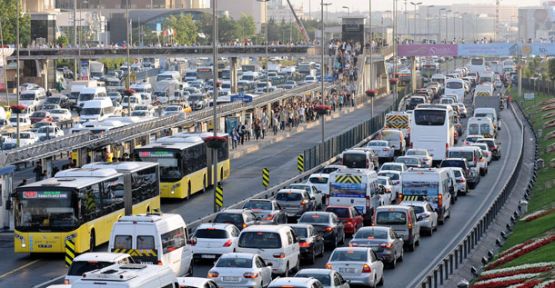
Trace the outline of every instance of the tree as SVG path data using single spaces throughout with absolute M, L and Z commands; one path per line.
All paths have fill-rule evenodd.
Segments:
M 165 29 L 169 28 L 173 29 L 174 33 L 174 43 L 182 45 L 191 45 L 196 43 L 199 31 L 198 27 L 195 23 L 190 15 L 180 15 L 176 16 L 172 15 L 167 18 L 164 23 Z
M 238 31 L 238 36 L 242 39 L 248 38 L 252 38 L 256 33 L 256 25 L 254 20 L 252 16 L 243 14 L 236 22 L 236 26 Z
M 233 18 L 226 16 L 225 16 L 218 19 L 218 31 L 219 35 L 218 36 L 219 40 L 221 43 L 233 41 L 239 38 L 240 38 L 240 32 L 237 23 Z
M 20 14 L 18 18 L 17 11 L 16 0 L 0 0 L 0 20 L 2 23 L 2 31 L 4 39 L 4 45 L 11 44 L 15 45 L 16 41 L 16 22 L 19 18 L 20 36 L 20 42 L 22 46 L 27 46 L 31 41 L 30 25 L 31 23 L 29 14 Z M 20 9 L 23 10 L 22 5 L 20 5 Z
M 549 77 L 551 80 L 555 80 L 555 58 L 550 58 L 548 61 L 548 69 Z
M 61 47 L 67 47 L 69 43 L 69 42 L 68 38 L 64 35 L 59 36 L 56 40 L 56 44 Z

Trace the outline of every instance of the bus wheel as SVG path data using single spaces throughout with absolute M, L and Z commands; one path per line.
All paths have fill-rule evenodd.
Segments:
M 205 193 L 207 189 L 206 180 L 206 174 L 203 181 L 203 188 L 202 193 Z
M 95 231 L 93 230 L 91 230 L 90 239 L 90 245 L 89 243 L 90 247 L 89 252 L 93 252 L 95 247 L 96 242 L 95 239 Z
M 219 176 L 220 182 L 222 182 L 224 178 L 224 174 L 222 173 L 224 173 L 223 166 L 220 170 L 220 172 Z
M 150 212 L 150 208 L 151 207 L 147 206 L 146 211 L 147 214 L 151 213 Z
M 188 189 L 187 196 L 184 198 L 187 200 L 189 199 L 192 193 L 191 192 L 191 183 L 189 180 L 188 185 Z

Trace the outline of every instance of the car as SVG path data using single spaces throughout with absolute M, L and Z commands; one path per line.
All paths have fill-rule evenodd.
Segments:
M 59 106 L 61 105 L 56 104 L 46 103 L 41 106 L 41 110 L 44 111 L 51 112 L 51 110 L 58 109 L 62 108 Z
M 308 84 L 317 83 L 318 82 L 317 78 L 314 76 L 308 75 L 306 76 L 305 77 L 303 82 L 304 84 Z
M 395 162 L 399 163 L 403 163 L 409 168 L 423 168 L 424 164 L 421 158 L 413 156 L 400 156 L 395 159 Z
M 39 139 L 39 141 L 43 141 L 53 139 L 59 137 L 63 137 L 64 135 L 64 131 L 58 127 L 54 126 L 44 126 L 37 129 L 36 134 Z
M 384 176 L 389 177 L 389 182 L 392 187 L 392 192 L 391 190 L 392 196 L 392 201 L 398 199 L 399 195 L 401 192 L 401 178 L 402 172 L 391 170 L 381 170 L 378 172 L 378 176 Z
M 287 216 L 282 208 L 276 200 L 266 199 L 250 199 L 243 205 L 243 209 L 249 209 L 255 214 L 258 219 L 256 224 L 283 224 L 287 223 Z
M 18 115 L 14 115 L 12 114 L 9 119 L 8 122 L 8 124 L 12 127 L 16 127 L 17 125 L 17 118 L 19 118 L 19 124 L 20 128 L 30 127 L 32 124 L 28 114 L 19 114 L 19 117 L 16 116 Z
M 349 246 L 354 247 L 364 247 L 371 248 L 376 255 L 383 263 L 388 265 L 392 268 L 396 267 L 398 261 L 403 261 L 404 255 L 404 249 L 403 251 L 404 243 L 403 238 L 398 236 L 395 232 L 393 228 L 384 226 L 372 226 L 361 228 L 353 237 L 353 239 L 349 242 Z
M 325 245 L 323 235 L 317 232 L 313 225 L 309 224 L 288 224 L 293 230 L 296 236 L 299 241 L 300 251 L 301 258 L 308 261 L 311 264 L 315 264 L 315 257 L 320 257 L 324 255 Z
M 48 126 L 49 127 L 57 127 L 56 123 L 46 121 L 43 121 L 35 123 L 31 126 L 30 132 L 35 132 L 42 127 Z
M 459 111 L 459 115 L 463 118 L 467 118 L 468 113 L 467 110 L 466 106 L 462 103 L 456 103 L 457 107 L 458 105 Z
M 412 156 L 417 157 L 421 159 L 421 161 L 425 163 L 424 168 L 432 167 L 432 154 L 431 156 L 427 149 L 418 149 L 412 148 L 414 149 L 408 149 L 405 154 L 405 156 Z
M 393 160 L 395 152 L 395 149 L 389 146 L 389 142 L 386 140 L 370 140 L 366 145 L 366 147 L 372 149 L 372 150 L 378 157 L 381 162 Z
M 329 195 L 329 174 L 320 173 L 316 173 L 310 175 L 306 183 L 314 186 L 318 190 L 322 192 L 323 196 Z
M 64 285 L 72 284 L 76 281 L 80 279 L 84 273 L 103 268 L 110 266 L 114 264 L 126 264 L 135 263 L 134 259 L 128 254 L 124 253 L 93 252 L 89 252 L 76 256 L 73 260 L 64 279 Z
M 178 286 L 176 287 L 198 288 L 218 288 L 218 285 L 213 280 L 205 278 L 199 277 L 177 277 L 177 282 Z M 170 285 L 168 286 L 162 286 L 165 287 L 173 287 Z
M 474 189 L 480 181 L 480 174 L 475 170 L 469 167 L 465 158 L 445 158 L 440 164 L 440 168 L 451 167 L 456 167 L 461 168 L 464 172 L 464 176 L 470 189 Z
M 218 285 L 224 287 L 242 287 L 246 288 L 255 287 L 266 287 L 272 280 L 272 267 L 271 262 L 267 263 L 263 260 L 261 256 L 257 254 L 247 253 L 229 253 L 223 255 L 217 260 L 212 268 L 208 272 L 208 278 L 212 280 Z
M 309 184 L 303 183 L 295 183 L 287 186 L 288 189 L 304 189 L 314 201 L 315 207 L 318 210 L 322 208 L 323 200 L 323 196 L 322 192 L 318 190 L 315 186 Z
M 113 101 L 121 102 L 122 100 L 122 96 L 120 92 L 115 91 L 111 91 L 107 93 L 107 96 Z
M 151 118 L 155 116 L 153 112 L 150 110 L 134 110 L 133 112 L 132 110 L 131 116 L 134 117 L 147 118 Z
M 287 217 L 292 218 L 297 218 L 307 211 L 313 211 L 315 208 L 315 203 L 308 193 L 303 189 L 282 189 L 277 192 L 275 198 L 280 206 L 284 208 Z
M 390 162 L 385 162 L 387 163 L 383 163 L 379 170 L 380 171 L 388 170 L 393 171 L 403 172 L 407 170 L 408 168 L 404 163 Z
M 476 141 L 476 143 L 485 143 L 489 146 L 488 147 L 492 154 L 492 159 L 495 160 L 499 160 L 501 156 L 501 147 L 500 143 L 497 142 L 496 143 L 494 138 L 481 138 Z
M 364 247 L 341 247 L 334 250 L 325 266 L 328 269 L 333 269 L 339 272 L 344 279 L 348 281 L 352 285 L 361 285 L 371 287 L 375 287 L 384 284 L 383 271 L 384 266 L 372 249 Z
M 378 176 L 377 180 L 376 181 L 379 186 L 382 190 L 379 190 L 380 200 L 380 205 L 389 205 L 394 203 L 397 197 L 396 193 L 391 193 L 394 189 L 389 176 Z
M 326 207 L 325 211 L 334 213 L 338 217 L 340 221 L 342 221 L 344 226 L 345 234 L 352 235 L 362 227 L 363 227 L 363 216 L 352 206 L 345 206 L 334 205 Z
M 29 117 L 31 121 L 31 125 L 32 124 L 43 121 L 46 122 L 53 122 L 53 119 L 49 112 L 40 110 L 42 111 L 36 111 L 32 113 Z
M 213 223 L 233 224 L 240 230 L 245 228 L 256 223 L 257 218 L 255 214 L 250 210 L 246 209 L 229 209 L 217 213 L 216 217 L 214 218 Z
M 322 174 L 328 174 L 328 175 L 340 169 L 343 169 L 348 167 L 344 165 L 331 164 L 333 165 L 328 165 L 323 168 L 322 169 L 320 172 Z
M 234 224 L 225 224 L 203 223 L 195 230 L 193 235 L 192 248 L 193 256 L 193 260 L 199 260 L 203 259 L 212 260 L 216 259 L 224 254 L 234 252 L 237 245 L 237 242 L 240 231 Z
M 178 105 L 170 105 L 163 107 L 161 114 L 162 117 L 172 115 L 185 113 L 183 107 Z
M 477 142 L 472 144 L 469 146 L 474 146 L 479 147 L 482 151 L 482 153 L 488 164 L 493 160 L 493 155 L 491 151 L 490 152 L 489 147 L 487 143 L 481 143 Z
M 414 207 L 413 208 L 417 218 L 417 225 L 419 226 L 421 233 L 425 231 L 428 236 L 432 236 L 433 231 L 437 230 L 438 224 L 438 215 L 427 201 L 403 201 L 399 204 L 402 205 Z
M 317 232 L 322 234 L 324 238 L 325 244 L 332 248 L 334 248 L 341 244 L 345 243 L 345 231 L 343 223 L 339 219 L 335 213 L 329 212 L 306 212 L 298 219 L 298 223 L 309 224 L 313 225 Z
M 50 113 L 54 122 L 58 122 L 71 121 L 72 119 L 72 115 L 69 109 L 54 109 L 50 111 Z
M 323 286 L 317 279 L 311 278 L 289 277 L 284 277 L 282 278 L 278 278 L 274 280 L 270 284 L 267 288 L 287 288 L 291 287 L 298 288 L 323 288 Z
M 316 279 L 322 284 L 324 288 L 350 288 L 349 283 L 342 277 L 340 273 L 332 269 L 302 269 L 295 274 L 295 278 L 311 278 Z
M 452 171 L 455 177 L 455 184 L 454 186 L 457 194 L 462 194 L 466 195 L 468 192 L 468 187 L 466 179 L 464 175 L 465 174 L 463 169 L 462 168 L 454 167 L 449 167 Z
M 467 135 L 464 141 L 464 145 L 472 145 L 470 144 L 475 143 L 481 139 L 485 138 L 482 136 L 484 135 L 470 134 L 472 135 Z
M 19 135 L 20 141 L 20 147 L 22 147 L 31 145 L 36 144 L 39 140 L 38 136 L 33 132 L 27 131 L 21 131 Z M 16 133 L 13 133 L 13 134 L 10 140 L 16 141 L 17 137 Z
M 386 205 L 377 207 L 374 219 L 374 226 L 378 225 L 391 227 L 399 236 L 403 238 L 405 247 L 410 251 L 414 251 L 416 246 L 419 246 L 420 240 L 420 231 L 417 226 L 417 221 L 416 216 L 412 207 L 397 205 Z

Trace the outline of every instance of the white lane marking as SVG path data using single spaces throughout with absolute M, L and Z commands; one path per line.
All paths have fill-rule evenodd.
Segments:
M 0 274 L 0 279 L 2 279 L 12 274 L 28 267 L 40 261 L 40 259 L 39 259 L 32 261 L 21 266 L 12 270 L 1 275 Z

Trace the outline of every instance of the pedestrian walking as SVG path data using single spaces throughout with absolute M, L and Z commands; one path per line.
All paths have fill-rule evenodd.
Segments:
M 33 171 L 35 175 L 35 181 L 41 181 L 44 175 L 43 168 L 41 164 L 42 163 L 37 163 L 36 167 L 33 170 Z

